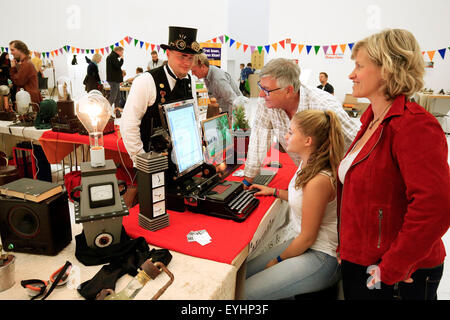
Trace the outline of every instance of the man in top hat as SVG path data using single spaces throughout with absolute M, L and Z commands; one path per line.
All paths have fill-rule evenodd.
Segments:
M 167 64 L 146 72 L 134 80 L 123 111 L 120 128 L 124 144 L 134 164 L 137 155 L 153 150 L 150 136 L 154 134 L 156 129 L 161 127 L 161 122 L 158 105 L 176 101 L 195 98 L 195 84 L 192 78 L 188 73 L 192 66 L 194 59 L 194 55 L 202 52 L 200 46 L 196 41 L 197 29 L 169 26 L 169 38 L 168 45 L 162 44 L 161 47 L 166 50 L 167 59 Z M 197 115 L 198 111 L 197 104 L 195 104 Z

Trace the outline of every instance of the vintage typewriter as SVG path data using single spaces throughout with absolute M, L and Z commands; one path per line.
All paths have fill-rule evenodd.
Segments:
M 244 185 L 240 182 L 224 180 L 224 173 L 217 169 L 215 164 L 205 162 L 201 134 L 195 114 L 194 103 L 193 99 L 163 105 L 160 109 L 162 122 L 162 126 L 167 128 L 168 134 L 168 142 L 167 151 L 169 158 L 168 168 L 165 173 L 166 187 L 166 201 L 167 209 L 182 212 L 187 209 L 192 212 L 204 214 L 226 219 L 231 219 L 238 222 L 244 221 L 258 205 L 260 201 L 254 195 L 254 191 L 244 190 Z M 229 126 L 219 124 L 218 141 L 222 141 L 229 129 Z M 138 182 L 145 180 L 138 178 L 145 174 L 137 167 Z M 226 153 L 227 147 L 220 151 Z M 231 134 L 228 140 L 232 141 Z M 229 150 L 233 151 L 232 145 Z M 224 119 L 228 120 L 226 114 Z M 159 152 L 162 150 L 153 150 Z

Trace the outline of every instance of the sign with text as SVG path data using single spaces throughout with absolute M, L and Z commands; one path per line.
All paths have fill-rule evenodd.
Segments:
M 205 53 L 208 58 L 210 64 L 213 65 L 220 67 L 221 65 L 221 48 L 222 44 L 220 43 L 211 43 L 207 42 L 205 43 L 200 43 L 201 48 L 203 49 L 203 53 Z

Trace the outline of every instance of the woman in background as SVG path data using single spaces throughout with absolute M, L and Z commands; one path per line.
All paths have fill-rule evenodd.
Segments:
M 392 29 L 373 35 L 355 44 L 351 55 L 355 62 L 355 68 L 349 77 L 353 82 L 353 96 L 357 98 L 364 97 L 369 99 L 371 104 L 361 118 L 362 126 L 339 167 L 338 196 L 339 240 L 338 253 L 340 257 L 345 299 L 436 299 L 436 292 L 442 275 L 445 250 L 441 238 L 450 226 L 450 179 L 447 159 L 448 149 L 444 132 L 436 119 L 419 105 L 407 99 L 423 87 L 424 61 L 418 43 L 412 34 L 406 30 Z
M 9 78 L 10 80 L 10 76 L 9 72 L 11 65 L 10 66 L 11 63 L 9 58 L 9 54 L 7 52 L 3 52 L 0 57 L 0 85 L 4 85 L 9 86 L 8 81 Z
M 87 74 L 84 80 L 83 84 L 85 84 L 85 89 L 88 93 L 92 90 L 100 90 L 100 92 L 102 88 L 101 81 L 99 73 L 98 65 L 101 61 L 102 57 L 100 54 L 97 53 L 92 56 L 92 60 L 86 57 L 86 61 L 88 62 L 87 73 Z

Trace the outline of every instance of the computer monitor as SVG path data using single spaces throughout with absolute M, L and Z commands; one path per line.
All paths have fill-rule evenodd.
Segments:
M 172 143 L 172 154 L 169 155 L 177 170 L 176 177 L 182 176 L 201 166 L 204 162 L 202 147 L 201 136 L 195 111 L 194 99 L 187 100 L 163 105 L 165 112 L 166 119 Z
M 232 163 L 234 161 L 226 161 L 228 160 L 232 160 L 233 152 L 233 141 L 230 129 L 229 120 L 227 114 L 222 114 L 202 121 L 202 127 L 206 150 L 206 161 L 211 164 L 217 165 L 226 162 Z

